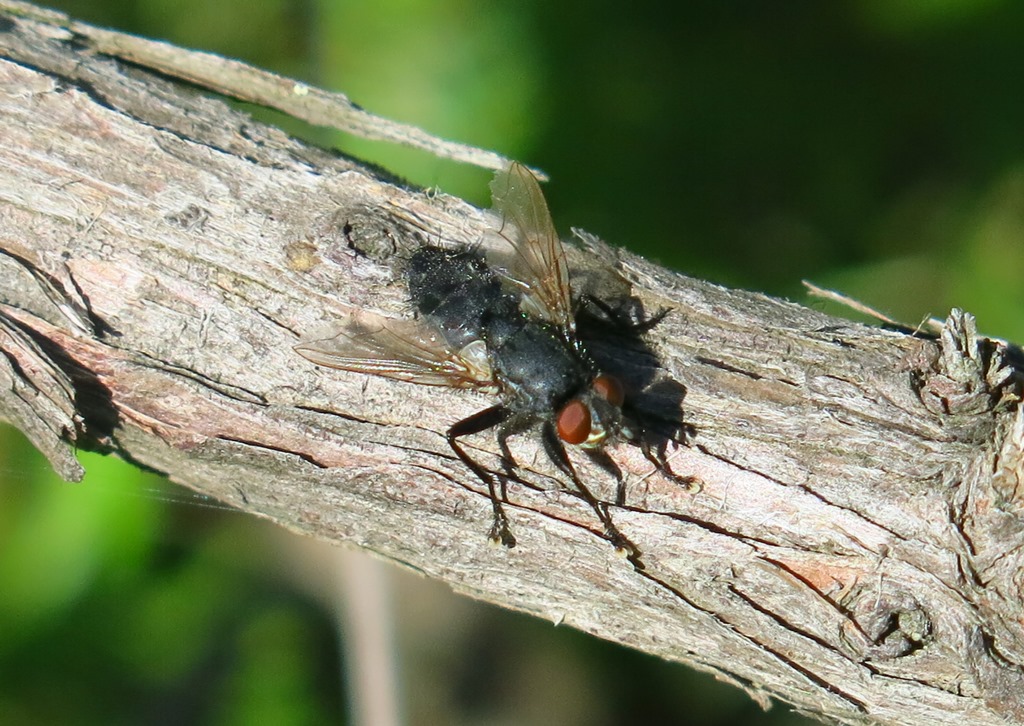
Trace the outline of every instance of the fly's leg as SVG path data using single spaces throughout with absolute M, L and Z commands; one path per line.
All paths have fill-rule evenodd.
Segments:
M 542 438 L 545 450 L 551 460 L 570 478 L 577 489 L 597 515 L 604 527 L 604 533 L 606 537 L 617 549 L 625 551 L 632 562 L 636 565 L 642 567 L 639 563 L 639 551 L 617 528 L 612 521 L 606 507 L 599 502 L 579 478 L 569 458 L 565 448 L 558 437 L 552 422 L 546 422 L 542 428 Z
M 685 445 L 688 437 L 692 435 L 692 427 L 685 424 L 662 417 L 648 414 L 641 415 L 631 407 L 624 406 L 624 413 L 632 421 L 629 441 L 640 448 L 643 455 L 663 475 L 692 492 L 701 489 L 697 477 L 680 475 L 673 471 L 668 462 L 666 455 L 666 448 L 669 440 L 679 445 Z M 652 446 L 647 434 L 650 429 L 642 424 L 651 422 L 658 424 L 670 433 L 665 434 L 665 440 L 656 448 Z
M 459 458 L 479 479 L 487 484 L 494 514 L 493 524 L 488 537 L 510 548 L 515 547 L 516 541 L 510 530 L 507 517 L 502 506 L 502 501 L 505 497 L 505 481 L 500 484 L 500 497 L 496 485 L 495 478 L 469 456 L 456 440 L 461 437 L 481 432 L 499 425 L 510 415 L 510 411 L 502 405 L 496 405 L 475 414 L 456 423 L 448 429 L 446 436 L 449 445 Z
M 669 308 L 664 308 L 650 317 L 639 321 L 632 320 L 629 316 L 618 309 L 614 308 L 601 299 L 591 295 L 585 295 L 580 298 L 580 306 L 591 305 L 601 311 L 613 325 L 631 334 L 638 335 L 653 329 L 669 314 Z
M 502 463 L 505 473 L 505 477 L 500 479 L 501 499 L 507 502 L 507 479 L 515 477 L 515 469 L 518 465 L 508 445 L 508 438 L 511 433 L 503 427 L 498 430 L 497 438 L 501 454 Z
M 641 450 L 646 459 L 654 465 L 659 472 L 668 478 L 687 489 L 691 492 L 695 493 L 701 489 L 699 481 L 696 477 L 679 475 L 672 470 L 665 456 L 664 450 L 660 448 L 656 451 L 652 448 L 649 441 L 645 438 L 641 438 L 638 443 Z
M 497 436 L 497 440 L 501 451 L 503 468 L 507 479 L 515 480 L 525 484 L 516 474 L 515 469 L 519 466 L 508 445 L 508 437 L 527 431 L 535 423 L 535 419 L 530 416 L 516 415 L 510 412 L 507 418 L 499 426 Z M 504 496 L 505 481 L 501 480 L 502 490 Z
M 622 506 L 625 504 L 625 480 L 619 467 L 614 461 L 609 454 L 602 449 L 583 449 L 588 458 L 610 475 L 615 478 L 617 484 L 616 491 L 616 506 Z

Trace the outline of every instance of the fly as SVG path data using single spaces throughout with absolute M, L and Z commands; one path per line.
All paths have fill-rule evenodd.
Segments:
M 536 178 L 522 165 L 515 163 L 497 174 L 491 185 L 494 207 L 505 219 L 500 235 L 509 243 L 511 254 L 507 270 L 489 262 L 477 248 L 456 250 L 427 245 L 415 251 L 407 263 L 406 280 L 416 319 L 397 319 L 364 313 L 346 320 L 334 336 L 298 345 L 295 350 L 316 364 L 419 384 L 472 389 L 496 395 L 498 403 L 452 425 L 446 432 L 447 443 L 462 462 L 487 486 L 494 511 L 490 538 L 511 548 L 516 544 L 503 506 L 505 479 L 514 479 L 515 462 L 507 443 L 509 437 L 538 427 L 545 452 L 595 512 L 610 543 L 636 557 L 637 550 L 615 526 L 607 510 L 578 476 L 565 445 L 576 446 L 619 481 L 618 503 L 624 499 L 622 472 L 601 447 L 617 435 L 636 445 L 659 470 L 678 481 L 662 458 L 654 455 L 638 423 L 624 413 L 625 391 L 618 378 L 600 370 L 577 335 L 577 314 L 587 303 L 595 306 L 611 321 L 644 331 L 660 318 L 638 324 L 622 321 L 615 311 L 601 301 L 573 299 L 565 254 Z M 461 438 L 495 428 L 506 476 L 499 481 L 464 450 Z

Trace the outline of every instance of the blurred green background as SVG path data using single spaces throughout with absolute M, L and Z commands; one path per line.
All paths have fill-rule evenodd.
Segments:
M 79 19 L 239 58 L 341 92 L 371 111 L 422 126 L 438 135 L 500 151 L 545 169 L 553 179 L 545 188 L 559 229 L 579 226 L 695 276 L 802 300 L 801 278 L 840 290 L 912 324 L 957 305 L 975 314 L 985 333 L 1024 341 L 1024 92 L 1024 4 L 1010 0 L 792 0 L 787 3 L 696 1 L 624 11 L 620 3 L 404 1 L 162 0 L 60 3 Z M 6 427 L 0 433 L 0 716 L 2 724 L 317 724 L 348 720 L 338 582 L 303 576 L 301 563 L 331 561 L 332 553 L 237 513 L 227 512 L 114 460 L 83 456 L 89 474 L 82 485 L 61 484 L 21 436 Z M 804 723 L 781 705 L 764 715 L 745 695 L 708 677 L 541 622 L 452 597 L 444 588 L 395 571 L 386 576 L 394 594 L 403 712 L 411 724 L 502 724 L 787 724 Z M 299 135 L 380 164 L 412 181 L 486 204 L 488 174 L 399 148 L 352 139 L 254 111 Z

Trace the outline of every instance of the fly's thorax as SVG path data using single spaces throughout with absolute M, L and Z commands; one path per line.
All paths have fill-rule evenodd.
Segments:
M 545 416 L 587 384 L 593 375 L 588 363 L 552 326 L 528 319 L 521 315 L 511 324 L 507 321 L 495 321 L 487 330 L 488 351 L 496 378 L 500 381 L 517 409 Z

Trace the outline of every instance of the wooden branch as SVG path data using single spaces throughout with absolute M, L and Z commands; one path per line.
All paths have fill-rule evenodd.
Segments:
M 846 723 L 999 724 L 1024 717 L 1022 450 L 1024 443 L 1017 350 L 977 335 L 972 317 L 954 310 L 938 340 L 863 326 L 757 294 L 728 290 L 662 270 L 625 252 L 578 253 L 574 265 L 616 265 L 645 309 L 671 311 L 647 337 L 658 358 L 628 359 L 638 372 L 684 385 L 683 419 L 695 432 L 690 446 L 671 452 L 673 468 L 703 485 L 696 494 L 656 474 L 633 446 L 609 449 L 628 477 L 627 506 L 610 508 L 614 522 L 642 551 L 642 570 L 617 555 L 586 503 L 565 488 L 531 436 L 514 437 L 513 449 L 533 487 L 510 483 L 508 511 L 520 546 L 509 550 L 488 544 L 489 506 L 484 487 L 454 458 L 442 435 L 449 424 L 490 404 L 485 397 L 317 368 L 291 350 L 300 337 L 354 309 L 407 315 L 405 292 L 391 265 L 424 239 L 473 244 L 501 221 L 454 198 L 402 188 L 352 161 L 298 142 L 212 99 L 195 95 L 93 43 L 85 26 L 4 0 L 0 14 L 0 416 L 19 426 L 69 480 L 82 477 L 72 449 L 95 446 L 166 473 L 173 480 L 304 534 L 350 543 L 449 583 L 455 590 L 717 673 L 764 702 L 778 696 L 808 713 Z M 493 436 L 471 438 L 474 457 L 501 470 Z M 579 464 L 603 499 L 613 501 L 614 482 Z

